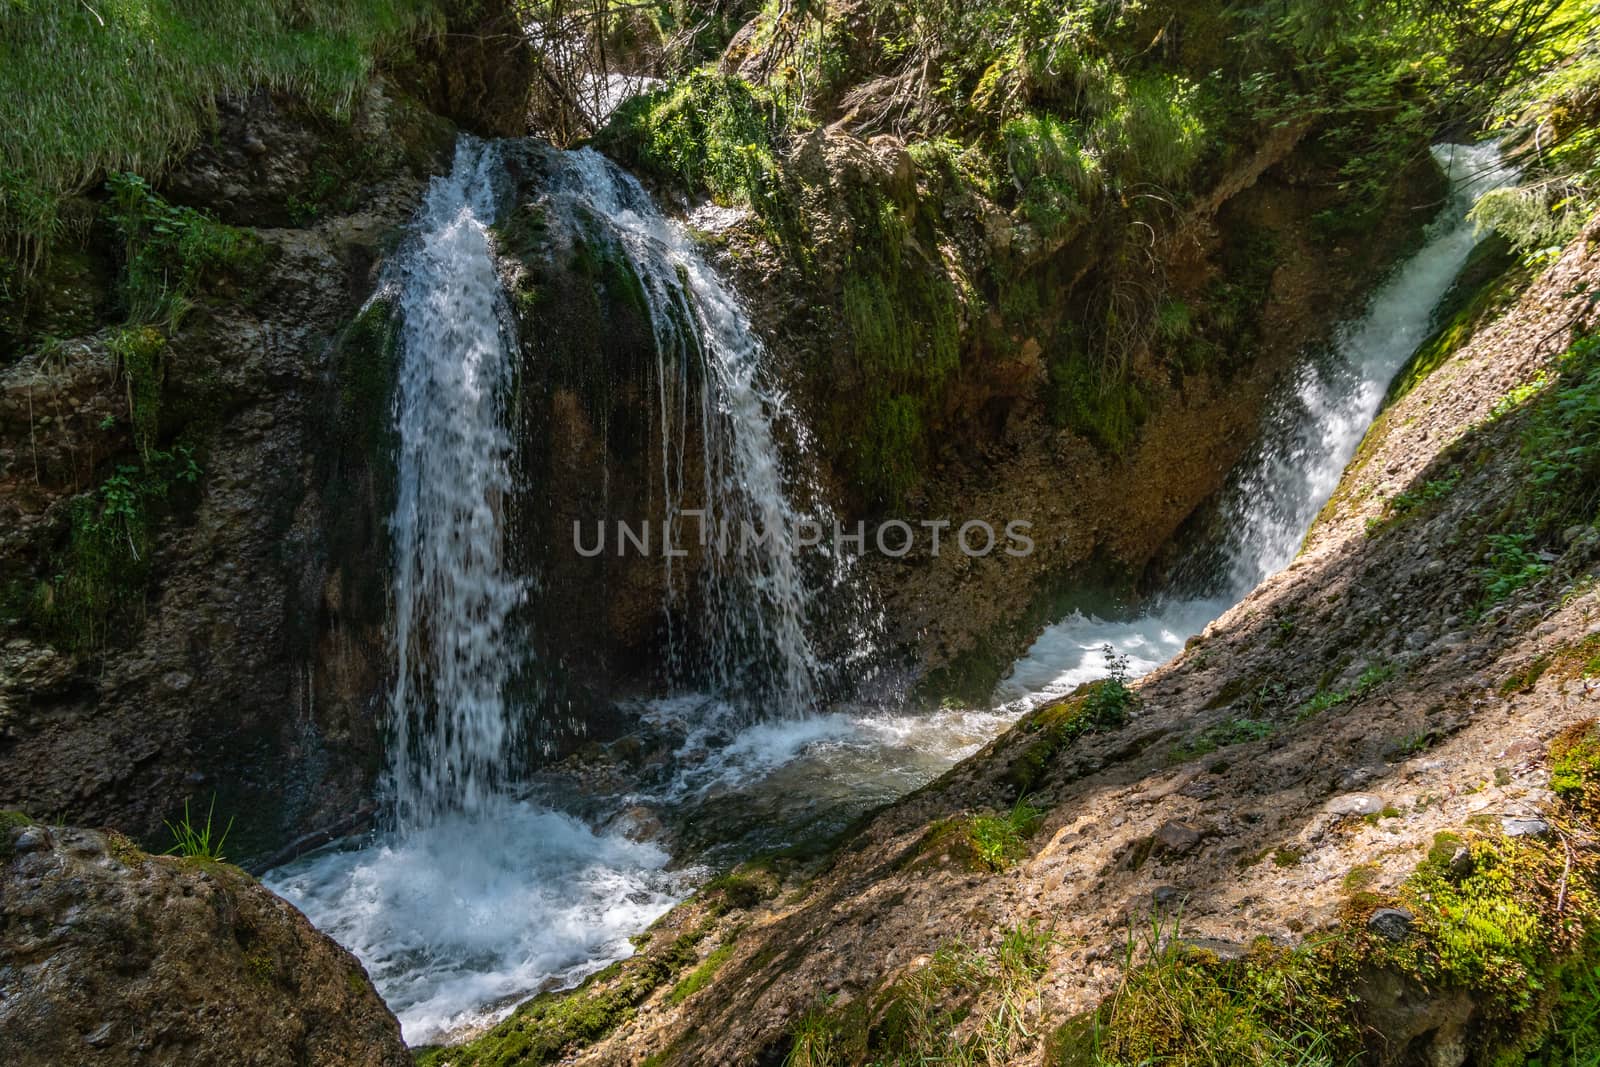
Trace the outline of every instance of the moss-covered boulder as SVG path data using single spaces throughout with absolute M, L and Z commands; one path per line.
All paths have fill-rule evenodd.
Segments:
M 187 1063 L 346 1067 L 409 1067 L 397 1022 L 379 998 L 360 963 L 287 904 L 237 868 L 219 861 L 145 854 L 119 835 L 42 824 L 9 812 L 0 815 L 0 1058 L 13 1067 Z

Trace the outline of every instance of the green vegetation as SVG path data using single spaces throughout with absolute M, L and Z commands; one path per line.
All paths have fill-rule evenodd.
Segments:
M 1268 721 L 1242 717 L 1228 720 L 1208 728 L 1195 737 L 1175 747 L 1169 754 L 1171 762 L 1180 762 L 1214 752 L 1221 748 L 1267 739 L 1276 734 L 1276 726 Z
M 1599 913 L 1592 873 L 1568 867 L 1561 845 L 1442 834 L 1427 858 L 1393 898 L 1371 892 L 1372 868 L 1352 870 L 1347 921 L 1332 933 L 1291 951 L 1262 940 L 1239 958 L 1225 960 L 1182 941 L 1175 924 L 1156 916 L 1143 939 L 1130 932 L 1123 983 L 1096 1011 L 1061 1028 L 1052 1042 L 1049 1063 L 1097 1067 L 1158 1063 L 1177 1065 L 1343 1065 L 1362 1061 L 1367 1006 L 1378 987 L 1362 986 L 1367 975 L 1386 974 L 1416 997 L 1465 990 L 1475 1007 L 1474 1037 L 1486 1063 L 1574 1063 L 1561 1054 L 1592 1031 Z M 1398 944 L 1368 930 L 1364 920 L 1380 906 L 1402 906 L 1412 914 L 1413 933 Z
M 1038 709 L 1019 724 L 1019 729 L 1034 737 L 1006 771 L 1006 779 L 1024 794 L 1035 785 L 1051 762 L 1063 749 L 1082 736 L 1114 730 L 1124 725 L 1138 698 L 1128 684 L 1128 658 L 1115 652 L 1114 647 L 1108 644 L 1102 648 L 1110 673 L 1107 678 L 1081 685 L 1068 697 Z
M 998 873 L 1028 855 L 1028 839 L 1036 832 L 1044 814 L 1022 798 L 1008 812 L 958 816 L 937 821 L 931 825 L 919 846 L 913 862 L 922 857 L 948 857 L 962 867 L 977 872 Z
M 214 795 L 203 824 L 198 825 L 193 822 L 190 815 L 189 801 L 185 799 L 183 814 L 177 822 L 165 823 L 175 842 L 166 854 L 221 863 L 225 858 L 222 851 L 234 820 L 230 817 L 227 826 L 214 836 L 213 821 L 215 802 Z
M 1050 928 L 1031 922 L 1003 929 L 987 949 L 977 949 L 957 940 L 943 945 L 929 959 L 876 990 L 842 1005 L 825 999 L 798 1020 L 789 1032 L 785 1067 L 855 1064 L 1011 1063 L 1033 1037 L 1029 1016 L 1056 939 Z
M 637 171 L 686 188 L 707 191 L 722 204 L 748 204 L 769 220 L 784 213 L 774 146 L 787 134 L 793 121 L 774 94 L 735 77 L 700 71 L 673 85 L 628 99 L 612 118 L 598 142 Z
M 1130 925 L 1122 985 L 1089 1019 L 1070 1022 L 1056 1034 L 1049 1063 L 1101 1067 L 1153 1063 L 1189 1065 L 1327 1065 L 1347 1063 L 1358 1032 L 1352 1020 L 1344 1017 L 1349 1006 L 1332 990 L 1315 952 L 1290 952 L 1260 941 L 1245 957 L 1225 961 L 1178 938 L 1177 922 L 1155 915 L 1141 938 Z
M 724 916 L 772 898 L 778 891 L 779 880 L 765 861 L 751 861 L 708 882 L 684 908 L 689 910 L 675 937 L 668 936 L 674 927 L 659 925 L 632 940 L 638 954 L 593 974 L 575 989 L 542 994 L 519 1006 L 509 1018 L 467 1044 L 418 1051 L 417 1067 L 536 1067 L 565 1060 L 574 1050 L 599 1040 L 633 1017 L 640 1005 L 664 988 L 668 1003 L 680 1004 L 711 983 L 734 953 L 734 933 L 722 927 L 722 944 L 700 959 L 699 948 Z M 674 911 L 664 923 L 683 913 Z
M 1490 535 L 1487 539 L 1488 551 L 1485 564 L 1476 572 L 1484 590 L 1479 605 L 1480 610 L 1492 607 L 1502 602 L 1519 590 L 1545 576 L 1551 567 L 1528 547 L 1533 535 L 1526 533 Z
M 1047 1062 L 1084 1067 L 1160 1063 L 1174 1065 L 1343 1065 L 1362 1061 L 1369 1007 L 1377 995 L 1415 997 L 1465 992 L 1474 1010 L 1472 1029 L 1481 1063 L 1592 1066 L 1600 1033 L 1600 886 L 1592 863 L 1574 862 L 1568 836 L 1588 833 L 1554 815 L 1560 827 L 1549 837 L 1536 839 L 1440 832 L 1417 869 L 1392 896 L 1372 891 L 1378 869 L 1364 864 L 1345 877 L 1346 919 L 1337 929 L 1292 951 L 1261 941 L 1239 958 L 1225 960 L 1183 942 L 1175 922 L 1154 916 L 1144 938 L 1130 933 L 1122 984 L 1096 1011 L 1062 1026 L 1051 1042 Z M 1600 731 L 1592 720 L 1566 731 L 1551 747 L 1552 786 L 1572 817 L 1586 821 L 1600 811 Z M 1411 934 L 1396 942 L 1370 930 L 1365 921 L 1380 907 L 1401 907 L 1411 914 Z M 1403 990 L 1392 995 L 1367 981 L 1376 974 Z M 1272 857 L 1280 866 L 1300 858 L 1282 847 Z
M 1521 418 L 1520 444 L 1526 479 L 1500 529 L 1485 535 L 1477 576 L 1482 590 L 1477 610 L 1488 611 L 1549 574 L 1565 528 L 1593 523 L 1600 514 L 1600 333 L 1577 338 L 1556 361 L 1553 374 L 1543 372 L 1511 392 L 1495 407 L 1494 421 L 1516 415 Z
M 736 946 L 729 941 L 712 951 L 704 960 L 674 986 L 667 997 L 670 1004 L 680 1004 L 710 983 L 719 969 L 732 955 Z
M 53 641 L 76 652 L 95 653 L 108 643 L 118 627 L 135 624 L 142 619 L 145 589 L 149 578 L 155 521 L 171 501 L 175 488 L 196 484 L 201 472 L 189 447 L 181 445 L 169 452 L 152 450 L 142 464 L 121 464 L 98 488 L 75 498 L 71 512 L 71 526 L 66 545 L 56 560 L 57 573 L 38 587 L 30 613 L 30 620 Z
M 1364 699 L 1396 674 L 1396 667 L 1389 663 L 1377 663 L 1366 668 L 1348 690 L 1321 689 L 1299 709 L 1296 715 L 1296 722 L 1303 722 L 1329 709 L 1351 701 Z
M 1532 60 L 1538 72 L 1511 82 L 1495 103 L 1491 121 L 1500 128 L 1533 142 L 1520 145 L 1516 160 L 1525 167 L 1524 182 L 1520 187 L 1492 192 L 1481 199 L 1472 212 L 1475 220 L 1504 234 L 1518 250 L 1538 257 L 1551 254 L 1572 237 L 1600 204 L 1600 25 L 1590 0 L 1562 0 L 1550 22 L 1550 29 Z
M 1585 817 L 1592 819 L 1600 817 L 1600 727 L 1595 720 L 1589 720 L 1565 731 L 1553 742 L 1550 749 L 1551 771 L 1551 789 L 1560 799 Z
M 1464 473 L 1458 467 L 1437 478 L 1427 480 L 1415 489 L 1401 492 L 1388 501 L 1383 518 L 1367 520 L 1366 533 L 1370 536 L 1389 528 L 1396 522 L 1410 515 L 1427 509 L 1448 497 L 1460 482 Z
M 8 131 L 0 156 L 0 248 L 34 261 L 65 231 L 61 203 L 111 171 L 155 172 L 206 132 L 217 97 L 263 86 L 296 92 L 317 107 L 336 113 L 346 110 L 377 62 L 412 34 L 438 24 L 438 6 L 428 0 L 249 0 L 206 6 L 174 0 L 128 0 L 90 5 L 63 0 L 11 0 L 0 7 L 0 127 Z
M 246 231 L 219 223 L 202 211 L 172 205 L 155 193 L 144 179 L 132 173 L 111 173 L 106 182 L 111 197 L 105 213 L 124 243 L 121 295 L 130 323 L 158 323 L 169 329 L 176 329 L 198 293 L 230 277 L 259 266 L 264 254 L 259 241 Z

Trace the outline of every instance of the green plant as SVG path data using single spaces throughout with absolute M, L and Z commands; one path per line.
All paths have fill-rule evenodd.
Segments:
M 108 642 L 116 625 L 134 622 L 141 615 L 144 592 L 149 573 L 153 522 L 175 487 L 195 485 L 201 472 L 190 448 L 181 444 L 171 451 L 151 451 L 144 464 L 121 464 L 97 488 L 74 499 L 71 511 L 71 526 L 65 548 L 54 558 L 59 572 L 38 587 L 29 615 L 51 639 L 78 652 L 96 652 Z
M 1043 113 L 1025 115 L 1006 123 L 1001 132 L 1006 163 L 1024 215 L 1046 241 L 1059 241 L 1087 219 L 1089 206 L 1101 191 L 1103 179 L 1098 158 L 1084 146 L 1081 130 L 1052 116 Z
M 673 987 L 668 996 L 669 1004 L 680 1004 L 710 983 L 719 969 L 732 956 L 736 946 L 730 942 L 722 945 L 711 952 L 700 964 Z
M 1355 682 L 1348 690 L 1320 690 L 1297 711 L 1296 722 L 1303 722 L 1329 709 L 1353 700 L 1363 699 L 1395 675 L 1396 667 L 1392 663 L 1380 662 L 1364 669 Z
M 1013 1062 L 1035 1036 L 1032 1020 L 1039 990 L 1056 938 L 1052 929 L 1035 921 L 1002 929 L 987 949 L 978 949 L 958 940 L 941 945 L 929 958 L 872 993 L 840 1006 L 825 998 L 791 1027 L 788 1067 L 793 1065 L 862 1063 L 887 1065 L 1000 1064 Z
M 1027 853 L 1027 840 L 1036 830 L 1043 817 L 1043 811 L 1030 805 L 1022 797 L 1006 814 L 976 816 L 969 818 L 966 828 L 978 863 L 988 871 L 1000 872 Z
M 1153 914 L 1142 934 L 1130 923 L 1125 951 L 1123 978 L 1116 991 L 1088 1019 L 1062 1028 L 1055 1037 L 1055 1064 L 1084 1063 L 1104 1067 L 1156 1063 L 1189 1067 L 1212 1065 L 1235 1067 L 1331 1067 L 1351 1063 L 1359 1032 L 1348 1014 L 1346 997 L 1330 979 L 1315 948 L 1287 951 L 1261 940 L 1242 958 L 1224 961 L 1181 940 L 1180 919 Z
M 195 859 L 220 862 L 226 859 L 222 851 L 234 820 L 230 816 L 227 826 L 222 828 L 221 833 L 213 837 L 213 819 L 215 804 L 214 795 L 203 824 L 197 825 L 191 820 L 189 802 L 185 799 L 183 814 L 177 823 L 169 822 L 165 823 L 175 842 L 166 854 Z
M 1533 535 L 1526 533 L 1488 535 L 1487 542 L 1489 551 L 1484 565 L 1476 571 L 1483 588 L 1479 608 L 1488 608 L 1500 603 L 1525 586 L 1538 580 L 1549 572 L 1551 566 L 1544 561 L 1529 547 Z
M 245 231 L 219 223 L 210 216 L 193 208 L 174 206 L 154 192 L 143 178 L 133 173 L 113 172 L 106 181 L 111 197 L 106 213 L 124 241 L 121 292 L 130 323 L 158 323 L 175 330 L 197 293 L 236 272 L 259 264 L 263 253 L 259 240 Z
M 599 139 L 639 169 L 692 190 L 705 190 L 721 203 L 749 203 L 764 214 L 776 207 L 780 192 L 774 145 L 790 130 L 793 120 L 774 93 L 754 87 L 737 77 L 698 71 L 677 83 L 627 100 L 612 117 Z
M 65 228 L 60 208 L 64 200 L 92 184 L 100 174 L 124 170 L 157 173 L 172 157 L 195 143 L 212 126 L 217 99 L 261 87 L 292 91 L 322 111 L 346 112 L 376 63 L 406 37 L 441 24 L 440 5 L 428 0 L 245 0 L 204 7 L 167 0 L 129 0 L 107 4 L 31 2 L 0 3 L 0 127 L 8 131 L 0 150 L 0 245 L 35 263 Z

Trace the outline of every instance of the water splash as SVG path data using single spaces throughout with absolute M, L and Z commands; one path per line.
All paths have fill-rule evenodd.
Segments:
M 494 221 L 494 179 L 500 167 L 496 146 L 465 137 L 458 144 L 451 174 L 434 180 L 389 280 L 402 316 L 396 423 L 399 438 L 397 500 L 391 523 L 394 562 L 391 638 L 395 677 L 389 703 L 391 735 L 389 781 L 396 825 L 406 830 L 431 825 L 449 811 L 479 811 L 499 794 L 515 727 L 503 693 L 514 654 L 507 641 L 510 617 L 524 596 L 523 584 L 505 567 L 503 508 L 512 489 L 512 443 L 503 418 L 515 343 L 486 228 Z

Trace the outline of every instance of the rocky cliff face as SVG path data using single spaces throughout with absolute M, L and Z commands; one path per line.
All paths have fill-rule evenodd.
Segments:
M 446 170 L 457 129 L 411 93 L 484 133 L 517 132 L 519 81 L 493 82 L 499 58 L 428 45 L 412 64 L 371 85 L 347 118 L 332 119 L 283 94 L 221 101 L 216 136 L 171 167 L 153 187 L 134 179 L 81 197 L 80 213 L 95 222 L 47 262 L 81 314 L 8 357 L 0 368 L 0 564 L 6 637 L 0 648 L 0 778 L 6 803 L 151 837 L 187 796 L 216 795 L 218 808 L 241 816 L 234 845 L 241 855 L 266 855 L 306 831 L 346 822 L 361 811 L 381 759 L 379 702 L 386 675 L 388 435 L 393 346 L 380 305 L 361 313 L 376 284 L 376 264 L 397 238 L 430 175 Z M 159 314 L 136 320 L 128 310 L 139 299 L 159 299 Z
M 1329 202 L 1328 173 L 1305 145 L 1306 127 L 1282 129 L 1218 177 L 1156 248 L 1150 273 L 1197 324 L 1181 343 L 1151 338 L 1133 355 L 1126 390 L 1145 413 L 1123 440 L 1110 441 L 1088 424 L 1061 420 L 1063 385 L 1048 364 L 1062 358 L 1063 332 L 1116 267 L 1090 231 L 1050 249 L 1039 248 L 1029 224 L 883 135 L 863 140 L 842 125 L 803 136 L 784 164 L 805 232 L 812 236 L 801 271 L 759 218 L 746 218 L 709 235 L 799 391 L 849 524 L 887 519 L 1028 522 L 1036 547 L 1026 558 L 915 551 L 903 561 L 874 557 L 869 571 L 886 609 L 888 647 L 909 658 L 909 673 L 924 697 L 985 701 L 999 677 L 1074 589 L 1133 596 L 1134 580 L 1221 482 L 1254 437 L 1267 391 L 1302 348 L 1319 340 L 1417 236 L 1443 185 L 1430 159 L 1416 163 L 1396 182 L 1383 224 L 1330 247 L 1314 219 Z M 951 327 L 956 363 L 918 410 L 927 450 L 907 459 L 906 481 L 891 500 L 876 494 L 883 455 L 864 454 L 877 417 L 865 408 L 874 372 L 846 306 L 863 277 L 861 246 L 902 241 L 905 276 L 946 274 L 958 301 Z M 936 325 L 913 305 L 891 317 L 924 359 Z M 1171 348 L 1220 344 L 1230 349 L 1225 360 L 1185 366 Z M 902 216 L 904 236 L 880 233 L 872 210 Z M 1092 398 L 1101 387 L 1080 381 L 1065 395 Z M 1225 331 L 1198 322 L 1225 313 L 1231 317 Z M 1031 302 L 1032 312 L 1013 319 L 1008 307 Z
M 996 1062 L 1087 1063 L 1091 1048 L 1139 1062 L 1238 1035 L 1240 1063 L 1274 1040 L 1310 1040 L 1378 1063 L 1456 1065 L 1587 1038 L 1565 998 L 1595 959 L 1600 875 L 1591 847 L 1600 747 L 1588 696 L 1597 667 L 1593 573 L 1600 548 L 1590 524 L 1596 473 L 1592 436 L 1600 233 L 1593 225 L 1545 271 L 1514 270 L 1484 285 L 1412 364 L 1296 562 L 1196 637 L 1182 656 L 1126 693 L 1100 682 L 1037 712 L 947 776 L 869 820 L 814 875 L 799 871 L 784 892 L 766 885 L 785 864 L 752 867 L 724 882 L 749 889 L 737 912 L 703 927 L 671 968 L 651 951 L 538 1012 L 541 1018 L 592 1017 L 596 1025 L 511 1062 L 660 1063 L 872 1062 L 892 1055 L 970 1055 Z M 497 1061 L 521 1017 L 441 1060 L 455 1065 Z
M 221 1063 L 265 1066 L 302 1064 L 403 1067 L 411 1062 L 394 1021 L 357 960 L 311 926 L 304 917 L 238 869 L 219 862 L 146 855 L 121 836 L 50 826 L 8 812 L 0 814 L 0 1057 L 16 1067 L 59 1067 L 63 1064 Z

